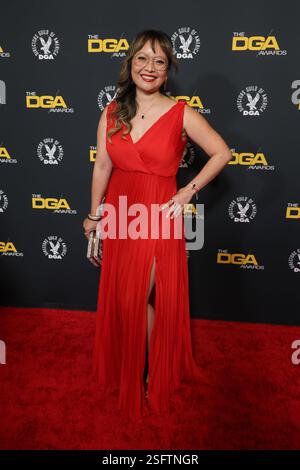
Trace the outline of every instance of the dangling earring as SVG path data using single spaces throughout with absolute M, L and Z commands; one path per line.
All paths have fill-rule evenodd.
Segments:
M 167 78 L 164 83 L 164 91 L 166 91 L 166 88 Z

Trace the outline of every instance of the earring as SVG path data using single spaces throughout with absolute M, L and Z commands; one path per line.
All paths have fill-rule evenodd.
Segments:
M 167 78 L 164 83 L 164 91 L 166 91 L 166 88 Z

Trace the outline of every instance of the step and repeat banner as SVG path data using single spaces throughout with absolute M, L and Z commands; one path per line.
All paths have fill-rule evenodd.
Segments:
M 300 276 L 300 193 L 299 182 L 300 160 L 300 126 L 299 19 L 300 7 L 296 2 L 253 2 L 248 6 L 236 1 L 220 2 L 184 2 L 152 2 L 147 12 L 140 2 L 123 3 L 118 0 L 109 6 L 97 1 L 76 4 L 72 2 L 31 2 L 3 5 L 0 38 L 0 221 L 1 305 L 96 310 L 100 271 L 86 259 L 87 241 L 83 233 L 82 223 L 90 209 L 91 180 L 96 151 L 96 131 L 102 111 L 115 95 L 120 66 L 135 35 L 143 29 L 161 29 L 170 36 L 180 70 L 169 75 L 167 93 L 178 100 L 183 100 L 204 116 L 224 139 L 232 151 L 232 159 L 220 174 L 193 198 L 186 216 L 199 217 L 204 225 L 204 244 L 197 250 L 187 250 L 189 268 L 191 317 L 300 325 L 300 316 L 296 299 Z M 190 181 L 210 158 L 189 138 L 177 176 L 178 188 Z

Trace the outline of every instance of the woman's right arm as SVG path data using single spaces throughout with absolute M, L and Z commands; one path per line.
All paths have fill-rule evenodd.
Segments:
M 106 139 L 107 105 L 101 115 L 98 126 L 97 133 L 97 142 L 96 159 L 95 159 L 92 177 L 91 192 L 91 208 L 90 213 L 94 215 L 96 214 L 96 210 L 98 207 L 102 199 L 106 189 L 111 173 L 113 165 L 109 155 L 106 148 Z
M 96 156 L 92 175 L 91 192 L 91 208 L 90 212 L 92 215 L 96 215 L 96 211 L 101 202 L 107 186 L 111 173 L 113 165 L 109 155 L 106 149 L 106 138 L 107 106 L 106 106 L 101 115 L 97 130 L 97 145 Z M 89 237 L 89 232 L 95 229 L 98 222 L 85 218 L 83 223 L 84 233 L 87 239 Z

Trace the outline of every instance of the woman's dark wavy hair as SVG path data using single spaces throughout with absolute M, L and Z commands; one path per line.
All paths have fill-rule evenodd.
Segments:
M 107 131 L 107 136 L 110 143 L 111 143 L 111 136 L 120 130 L 123 122 L 127 129 L 122 133 L 121 138 L 126 140 L 125 136 L 131 132 L 132 126 L 130 121 L 136 114 L 137 109 L 136 96 L 136 86 L 131 77 L 131 65 L 133 56 L 140 50 L 141 50 L 147 41 L 150 41 L 153 52 L 155 52 L 155 42 L 158 42 L 166 55 L 168 60 L 167 70 L 171 71 L 172 65 L 177 73 L 179 68 L 177 60 L 173 53 L 173 46 L 170 37 L 165 32 L 158 30 L 145 30 L 137 34 L 137 35 L 129 47 L 126 57 L 122 63 L 119 78 L 117 84 L 117 92 L 114 99 L 118 105 L 110 112 L 111 119 L 116 116 L 116 126 Z M 166 95 L 164 88 L 164 84 L 162 84 L 159 90 L 162 94 Z

